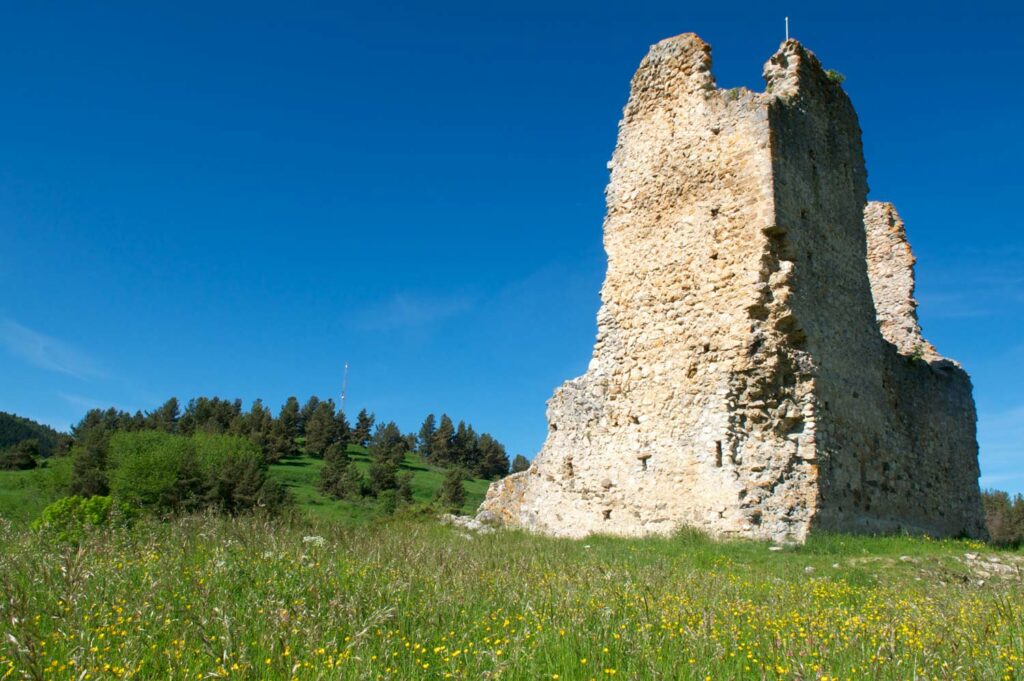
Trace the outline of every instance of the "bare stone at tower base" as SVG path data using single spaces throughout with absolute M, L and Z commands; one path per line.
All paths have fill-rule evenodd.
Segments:
M 717 535 L 801 542 L 814 529 L 860 532 L 912 532 L 943 536 L 983 536 L 972 389 L 968 376 L 956 363 L 942 358 L 921 335 L 913 295 L 913 259 L 900 218 L 889 204 L 866 203 L 867 184 L 857 116 L 843 89 L 827 75 L 814 55 L 794 40 L 786 41 L 765 66 L 766 92 L 717 89 L 711 71 L 710 47 L 691 33 L 653 45 L 634 76 L 611 164 L 603 237 L 608 260 L 593 356 L 586 374 L 559 387 L 548 405 L 549 434 L 530 469 L 491 484 L 480 515 L 503 524 L 561 536 L 667 534 L 687 525 Z

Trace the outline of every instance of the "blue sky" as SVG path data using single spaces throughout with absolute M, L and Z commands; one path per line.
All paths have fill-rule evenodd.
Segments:
M 918 258 L 918 294 L 925 333 L 941 352 L 962 362 L 975 381 L 984 484 L 1024 493 L 1024 241 L 1019 218 L 1024 10 L 1016 3 L 695 3 L 633 2 L 207 3 L 7 3 L 0 29 L 0 408 L 66 428 L 93 405 L 150 410 L 169 396 L 218 395 L 279 404 L 289 395 L 338 395 L 343 361 L 350 361 L 349 412 L 363 405 L 411 430 L 427 412 L 448 411 L 532 458 L 544 439 L 544 404 L 557 384 L 586 370 L 605 263 L 600 239 L 606 169 L 631 74 L 652 42 L 691 30 L 712 43 L 718 85 L 761 88 L 761 66 L 778 46 L 787 13 L 795 36 L 841 73 L 861 118 L 872 198 L 896 202 Z

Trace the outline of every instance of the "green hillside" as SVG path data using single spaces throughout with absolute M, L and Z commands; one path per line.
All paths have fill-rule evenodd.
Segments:
M 305 455 L 286 459 L 270 467 L 270 476 L 284 485 L 294 500 L 297 510 L 311 519 L 339 521 L 349 524 L 362 524 L 378 516 L 379 512 L 374 498 L 357 501 L 335 500 L 321 494 L 317 488 L 320 471 L 323 466 L 323 460 Z M 64 495 L 70 478 L 70 459 L 65 457 L 50 458 L 44 467 L 26 471 L 0 471 L 0 518 L 26 522 L 36 517 L 47 504 Z M 441 484 L 445 469 L 430 465 L 417 455 L 408 453 L 400 469 L 413 472 L 412 487 L 415 502 L 426 504 L 433 500 Z M 489 481 L 474 478 L 463 483 L 467 493 L 462 512 L 471 514 L 484 498 Z M 364 448 L 350 445 L 349 454 L 365 473 L 369 466 L 369 459 Z
M 354 502 L 346 500 L 335 500 L 321 494 L 317 489 L 317 485 L 323 460 L 308 456 L 301 456 L 286 459 L 270 467 L 271 477 L 284 484 L 294 499 L 298 508 L 313 519 L 338 520 L 359 524 L 371 519 L 378 514 L 375 500 L 370 499 Z M 412 487 L 415 502 L 428 503 L 434 499 L 443 479 L 445 469 L 431 465 L 414 453 L 408 453 L 400 469 L 413 472 Z M 467 493 L 463 513 L 473 513 L 483 499 L 489 484 L 488 480 L 474 479 L 463 482 Z M 351 444 L 348 449 L 349 456 L 358 464 L 365 476 L 370 462 L 365 449 Z
M 39 444 L 40 454 L 45 457 L 51 456 L 56 450 L 62 434 L 50 427 L 27 418 L 4 412 L 0 412 L 0 450 L 24 440 L 33 439 L 37 440 Z

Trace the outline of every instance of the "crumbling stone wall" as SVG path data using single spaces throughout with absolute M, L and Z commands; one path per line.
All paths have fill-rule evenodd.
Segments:
M 907 360 L 882 335 L 872 299 L 864 216 L 867 187 L 856 114 L 840 87 L 827 78 L 816 58 L 795 41 L 786 41 L 765 67 L 766 93 L 715 88 L 708 45 L 690 33 L 655 44 L 635 74 L 610 167 L 604 238 L 608 261 L 593 357 L 586 375 L 560 386 L 548 406 L 548 440 L 529 470 L 492 484 L 480 513 L 507 524 L 559 535 L 668 533 L 685 524 L 719 534 L 800 541 L 813 525 L 839 529 L 919 529 L 939 534 L 978 533 L 976 445 L 969 382 L 959 369 Z M 876 297 L 906 302 L 913 290 L 880 276 Z M 872 251 L 882 273 L 909 266 L 880 245 Z M 950 493 L 964 500 L 944 521 L 930 518 Z M 941 419 L 953 419 L 962 438 L 944 449 L 939 434 L 950 426 Z M 935 471 L 917 475 L 903 461 L 934 462 Z M 906 328 L 906 307 L 893 307 L 897 328 Z M 954 483 L 974 488 L 960 494 Z M 903 492 L 916 498 L 888 499 Z
M 906 235 L 904 224 L 892 203 L 873 201 L 868 203 L 864 213 L 864 222 L 867 233 L 868 259 L 868 270 L 877 317 L 883 337 L 897 348 L 901 354 L 935 359 L 940 357 L 935 348 L 923 338 L 917 316 L 917 302 L 914 297 L 915 283 L 914 268 L 915 260 Z

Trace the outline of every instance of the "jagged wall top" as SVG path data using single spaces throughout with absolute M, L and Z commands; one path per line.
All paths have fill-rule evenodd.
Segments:
M 657 104 L 661 106 L 665 100 L 697 94 L 710 94 L 716 90 L 716 82 L 712 69 L 711 46 L 694 33 L 684 33 L 661 41 L 652 46 L 642 61 L 632 80 L 630 99 L 624 112 L 627 118 Z M 788 39 L 781 44 L 778 50 L 765 64 L 762 72 L 766 83 L 765 94 L 785 98 L 797 96 L 803 90 L 819 87 L 837 87 L 828 78 L 817 56 L 795 39 Z
M 624 112 L 625 117 L 629 118 L 655 105 L 661 106 L 665 99 L 688 95 L 697 92 L 715 90 L 715 81 L 711 71 L 711 47 L 694 33 L 686 33 L 661 41 L 653 46 L 642 61 L 632 80 L 631 87 L 631 96 Z

